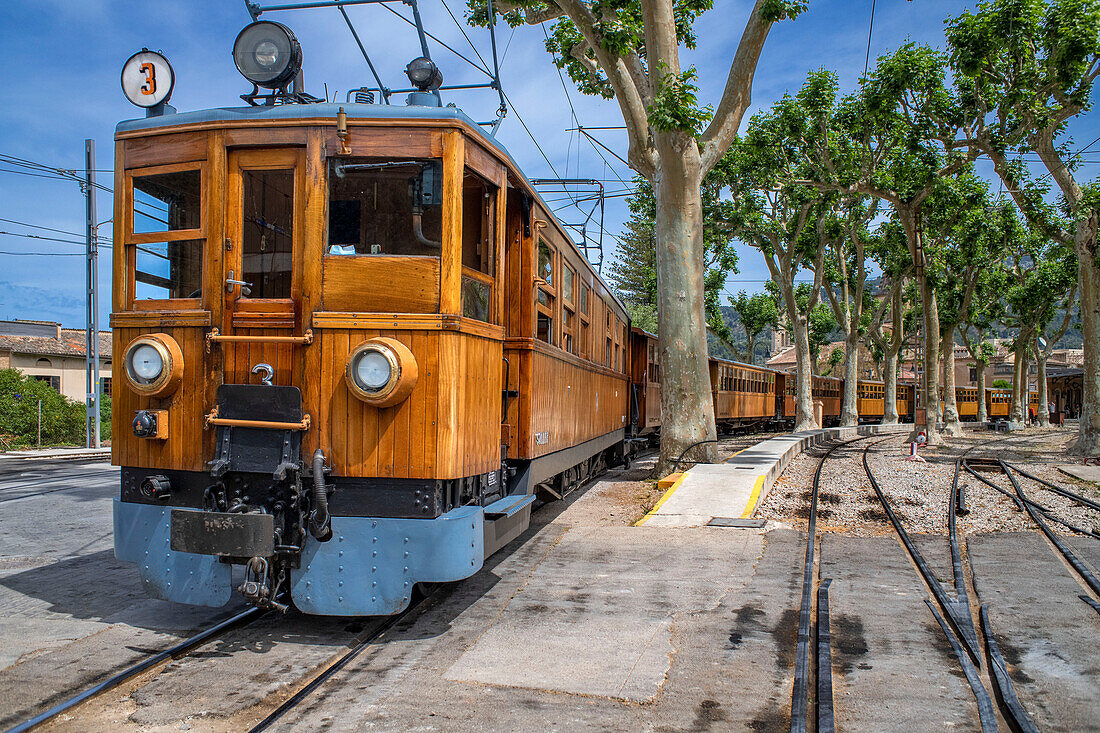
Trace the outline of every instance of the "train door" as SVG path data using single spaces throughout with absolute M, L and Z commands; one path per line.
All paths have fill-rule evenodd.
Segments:
M 229 152 L 227 177 L 226 236 L 224 259 L 225 306 L 222 333 L 224 338 L 224 382 L 231 384 L 260 383 L 266 379 L 276 385 L 293 386 L 295 345 L 309 342 L 309 334 L 298 333 L 302 320 L 301 307 L 302 218 L 301 211 L 304 149 L 264 149 Z

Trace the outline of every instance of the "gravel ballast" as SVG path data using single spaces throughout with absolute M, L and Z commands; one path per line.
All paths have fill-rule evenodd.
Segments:
M 1094 485 L 1069 478 L 1054 466 L 1066 462 L 1066 450 L 1076 435 L 1076 430 L 1032 428 L 1006 437 L 985 431 L 970 431 L 939 446 L 920 451 L 926 462 L 904 461 L 910 449 L 905 435 L 861 439 L 835 449 L 822 470 L 819 495 L 818 522 L 819 530 L 847 533 L 856 536 L 875 536 L 893 531 L 863 468 L 864 449 L 868 449 L 868 464 L 906 529 L 912 533 L 947 534 L 947 504 L 957 458 L 1000 458 L 1046 480 L 1097 501 L 1100 493 Z M 793 527 L 804 527 L 808 521 L 813 475 L 828 446 L 814 449 L 795 458 L 777 480 L 755 516 Z M 960 528 L 966 533 L 1000 531 L 1036 530 L 1027 514 L 1018 510 L 1012 500 L 963 471 L 958 482 L 965 487 L 967 514 L 959 516 Z M 1028 498 L 1050 509 L 1057 516 L 1086 529 L 1100 530 L 1100 514 L 1050 491 L 1037 482 L 1016 475 Z M 997 471 L 980 474 L 1014 494 L 1009 478 Z

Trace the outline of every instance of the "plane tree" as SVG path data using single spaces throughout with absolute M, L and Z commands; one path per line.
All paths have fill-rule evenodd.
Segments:
M 840 422 L 842 426 L 858 426 L 858 368 L 859 346 L 867 332 L 872 304 L 870 292 L 867 288 L 868 270 L 867 242 L 871 236 L 866 227 L 878 214 L 879 199 L 866 197 L 854 197 L 844 201 L 838 218 L 842 231 L 841 236 L 831 240 L 830 254 L 825 263 L 824 289 L 836 321 L 844 336 L 844 371 L 845 385 Z
M 961 324 L 967 321 L 980 276 L 999 260 L 1002 245 L 998 211 L 989 203 L 987 182 L 969 171 L 963 175 L 942 181 L 930 201 L 926 223 L 929 235 L 926 251 L 929 258 L 929 278 L 937 297 L 940 345 L 943 367 L 943 418 L 945 434 L 958 437 L 963 431 L 956 401 L 955 357 L 955 337 Z
M 778 300 L 772 292 L 763 292 L 749 295 L 742 289 L 736 298 L 728 297 L 729 303 L 739 317 L 739 321 L 746 334 L 746 345 L 745 360 L 749 363 L 755 363 L 755 347 L 758 336 L 767 329 L 779 329 L 780 308 Z
M 704 177 L 726 153 L 749 106 L 752 81 L 760 54 L 773 23 L 796 16 L 806 5 L 806 0 L 755 0 L 740 39 L 733 51 L 725 86 L 716 106 L 704 106 L 699 102 L 695 68 L 682 68 L 679 51 L 695 48 L 697 20 L 713 5 L 709 0 L 600 0 L 508 0 L 496 4 L 513 27 L 551 22 L 547 46 L 581 92 L 617 101 L 628 136 L 627 160 L 632 168 L 653 185 L 656 205 L 658 352 L 663 379 L 661 394 L 662 433 L 660 465 L 663 469 L 690 447 L 690 459 L 712 461 L 717 459 L 716 433 L 710 389 L 705 317 L 701 184 Z M 477 25 L 492 22 L 479 0 L 469 0 L 468 19 Z
M 995 0 L 948 20 L 946 31 L 951 68 L 962 107 L 958 116 L 940 131 L 945 145 L 986 155 L 1030 225 L 1054 240 L 1075 250 L 1084 353 L 1084 384 L 1080 434 L 1072 450 L 1086 455 L 1100 455 L 1100 253 L 1097 249 L 1097 233 L 1100 226 L 1100 182 L 1083 182 L 1074 165 L 1082 151 L 1073 153 L 1066 123 L 1091 108 L 1093 85 L 1100 72 L 1100 4 L 1094 0 L 1031 1 Z M 1020 156 L 1027 153 L 1037 154 L 1046 173 L 1035 178 Z M 1051 204 L 1045 179 L 1052 180 L 1061 199 L 1059 208 Z
M 871 342 L 882 353 L 884 390 L 884 411 L 883 424 L 898 424 L 897 398 L 898 357 L 912 328 L 913 312 L 908 308 L 904 294 L 906 283 L 911 282 L 913 267 L 900 225 L 895 222 L 886 221 L 880 226 L 875 235 L 869 239 L 867 250 L 869 255 L 882 272 L 882 277 L 878 303 L 872 311 L 867 331 Z M 884 331 L 888 317 L 890 326 L 888 331 Z

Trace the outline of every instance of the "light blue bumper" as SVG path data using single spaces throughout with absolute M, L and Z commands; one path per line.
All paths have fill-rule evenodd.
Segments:
M 212 556 L 170 550 L 170 527 L 171 507 L 124 502 L 115 498 L 113 510 L 115 555 L 117 559 L 137 563 L 143 586 L 149 595 L 161 599 L 185 604 L 218 607 L 228 602 L 232 591 L 231 566 Z
M 334 516 L 332 520 L 333 538 L 322 544 L 308 536 L 302 555 L 301 568 L 292 571 L 292 596 L 295 604 L 303 613 L 344 616 L 396 614 L 408 607 L 413 585 L 418 582 L 450 582 L 468 577 L 480 569 L 484 560 L 484 510 L 480 507 L 468 506 L 455 509 L 435 519 L 372 518 Z
M 296 607 L 308 614 L 347 616 L 396 614 L 408 606 L 413 585 L 418 582 L 452 582 L 468 577 L 480 569 L 484 560 L 484 509 L 467 505 L 433 519 L 374 518 L 333 516 L 333 539 L 323 544 L 308 536 L 299 568 L 291 571 L 291 593 Z M 212 556 L 170 550 L 170 527 L 171 507 L 123 502 L 114 500 L 115 555 L 119 560 L 136 562 L 146 592 L 153 597 L 191 605 L 223 606 L 232 595 L 231 566 Z

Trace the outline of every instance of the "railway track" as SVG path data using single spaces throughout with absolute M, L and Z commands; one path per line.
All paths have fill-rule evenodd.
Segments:
M 89 482 L 74 486 L 74 477 L 66 476 L 55 478 L 30 479 L 15 483 L 0 483 L 0 503 L 26 499 L 59 492 L 90 488 L 102 485 L 112 485 L 117 483 L 119 475 L 117 469 L 101 469 L 93 473 L 104 474 L 103 478 L 97 477 Z M 42 489 L 14 495 L 10 495 L 11 492 L 18 492 L 26 489 Z
M 983 731 L 996 731 L 1002 721 L 1015 731 L 1033 732 L 1038 730 L 1017 696 L 1005 661 L 993 632 L 988 605 L 974 601 L 968 589 L 968 577 L 973 580 L 973 571 L 964 552 L 965 542 L 957 526 L 957 515 L 966 513 L 965 486 L 958 481 L 964 472 L 997 490 L 1015 503 L 1019 511 L 1025 511 L 1094 595 L 1100 595 L 1100 585 L 1087 568 L 1049 527 L 1047 520 L 1057 522 L 1084 535 L 1100 538 L 1096 533 L 1073 525 L 1058 517 L 1048 508 L 1029 498 L 1013 475 L 1014 471 L 1067 498 L 1094 509 L 1100 509 L 1096 502 L 1039 478 L 1002 460 L 972 459 L 966 456 L 980 446 L 972 446 L 957 457 L 946 509 L 952 568 L 952 593 L 947 590 L 931 570 L 920 551 L 907 532 L 871 469 L 867 456 L 878 442 L 865 447 L 863 459 L 864 469 L 880 502 L 909 557 L 935 601 L 925 601 L 952 648 L 974 693 Z M 977 473 L 978 468 L 996 468 L 1007 476 L 1013 487 L 1011 492 Z M 1082 594 L 1081 598 L 1094 608 L 1100 607 L 1095 598 Z M 1031 436 L 1011 436 L 984 444 L 997 443 Z
M 128 680 L 151 669 L 182 657 L 225 632 L 244 624 L 252 623 L 265 613 L 259 609 L 252 607 L 205 630 L 168 649 L 153 655 L 105 680 L 74 695 L 43 712 L 7 730 L 6 733 L 23 733 L 51 720 L 59 715 L 108 691 Z
M 830 446 L 819 462 L 814 475 L 811 494 L 796 653 L 794 684 L 792 690 L 791 720 L 790 733 L 806 733 L 809 729 L 811 676 L 816 678 L 816 703 L 814 707 L 815 729 L 818 733 L 831 733 L 834 729 L 831 663 L 831 638 L 829 632 L 829 615 L 828 590 L 832 579 L 820 579 L 816 555 L 819 542 L 816 527 L 821 474 L 825 464 L 835 451 L 868 436 L 859 437 Z M 817 593 L 815 605 L 814 589 Z

